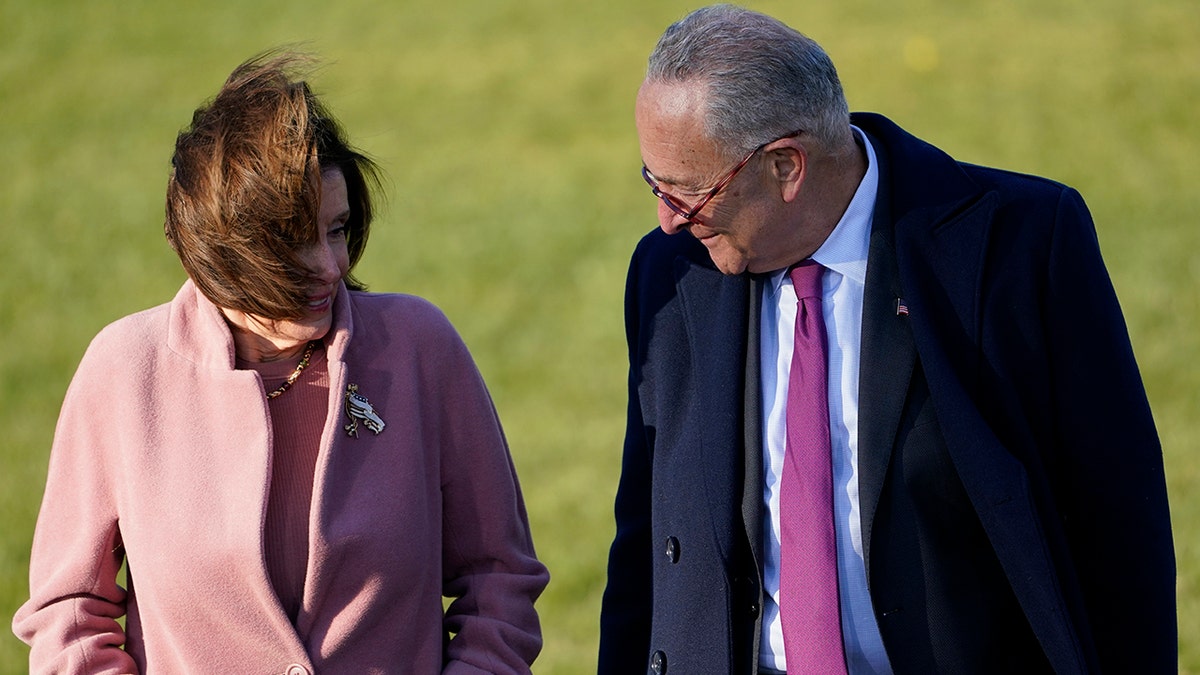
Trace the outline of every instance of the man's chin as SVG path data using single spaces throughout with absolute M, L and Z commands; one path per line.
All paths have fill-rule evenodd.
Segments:
M 719 257 L 712 257 L 712 260 L 717 269 L 724 274 L 730 276 L 734 276 L 739 275 L 746 271 L 747 266 L 745 260 L 737 259 L 732 260 Z

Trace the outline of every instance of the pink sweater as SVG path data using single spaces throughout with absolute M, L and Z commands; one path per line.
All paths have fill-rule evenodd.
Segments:
M 31 645 L 31 671 L 86 673 L 525 673 L 542 646 L 534 603 L 549 577 L 535 556 L 514 469 L 491 400 L 463 343 L 442 314 L 426 302 L 410 296 L 339 292 L 328 347 L 331 413 L 324 426 L 312 499 L 308 563 L 302 605 L 294 627 L 273 592 L 264 561 L 263 528 L 272 468 L 266 398 L 257 373 L 235 369 L 232 338 L 218 310 L 188 281 L 171 303 L 120 320 L 99 333 L 87 351 L 66 396 L 58 424 L 31 559 L 31 597 L 13 618 L 14 633 Z M 347 434 L 346 393 L 352 383 L 387 425 L 377 435 L 360 422 L 357 438 Z M 121 560 L 128 560 L 129 592 L 116 583 Z M 454 598 L 444 613 L 441 596 Z M 116 620 L 128 613 L 125 631 Z
M 308 366 L 284 395 L 268 400 L 273 440 L 272 456 L 273 468 L 264 523 L 264 556 L 271 584 L 290 619 L 298 617 L 303 601 L 303 592 L 308 560 L 308 524 L 321 437 L 329 406 L 329 375 L 323 347 L 315 350 Z M 294 359 L 260 363 L 244 363 L 238 358 L 237 367 L 254 369 L 263 380 L 265 390 L 272 391 L 285 382 L 302 360 L 298 354 Z

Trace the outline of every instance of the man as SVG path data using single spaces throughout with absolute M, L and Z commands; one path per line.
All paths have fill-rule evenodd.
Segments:
M 635 107 L 645 178 L 658 198 L 660 229 L 643 238 L 631 261 L 625 304 L 630 363 L 628 425 L 601 629 L 600 673 L 767 673 L 1176 672 L 1175 571 L 1161 450 L 1122 316 L 1086 208 L 1076 191 L 1048 180 L 962 164 L 875 114 L 849 114 L 835 69 L 818 45 L 772 18 L 727 5 L 700 9 L 667 29 L 654 51 Z

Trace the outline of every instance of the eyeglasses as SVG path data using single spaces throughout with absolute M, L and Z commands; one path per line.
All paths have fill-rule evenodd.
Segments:
M 650 187 L 654 196 L 662 200 L 672 212 L 683 217 L 687 222 L 692 222 L 699 213 L 720 191 L 727 187 L 742 169 L 748 164 L 752 157 L 768 145 L 782 139 L 797 136 L 804 130 L 797 130 L 788 134 L 761 144 L 752 150 L 693 206 L 690 207 L 679 198 L 663 191 L 659 186 L 658 182 L 644 164 L 642 168 L 642 177 Z

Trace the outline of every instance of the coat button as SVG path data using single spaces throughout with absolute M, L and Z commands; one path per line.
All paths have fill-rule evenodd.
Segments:
M 653 653 L 651 660 L 651 671 L 657 675 L 666 675 L 667 671 L 667 659 L 665 653 L 660 650 Z
M 666 541 L 666 554 L 671 563 L 674 564 L 678 563 L 680 555 L 680 545 L 678 539 L 673 536 L 669 536 Z
M 311 675 L 309 671 L 305 666 L 298 664 L 293 664 L 288 667 L 285 675 Z

